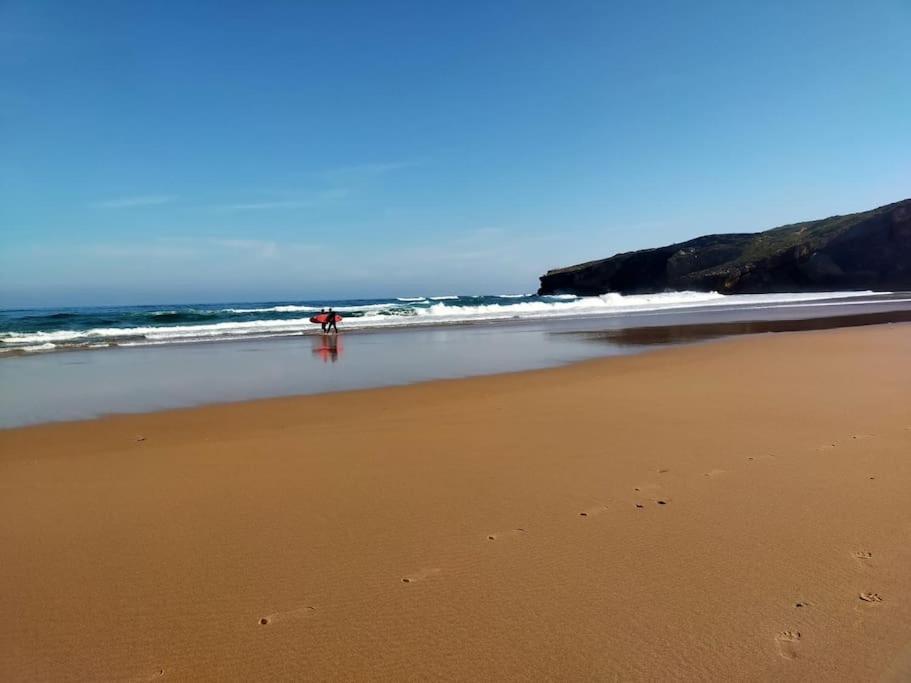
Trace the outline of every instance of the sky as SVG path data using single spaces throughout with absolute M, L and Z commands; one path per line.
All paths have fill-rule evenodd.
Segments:
M 0 307 L 284 300 L 535 291 L 539 275 L 551 268 L 717 232 L 739 232 L 867 209 L 911 196 L 911 4 L 906 0 L 553 2 L 386 2 L 92 1 L 0 0 Z

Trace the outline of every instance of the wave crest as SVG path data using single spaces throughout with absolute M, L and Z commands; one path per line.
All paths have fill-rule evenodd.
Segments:
M 344 315 L 344 327 L 355 329 L 462 323 L 514 319 L 531 319 L 615 315 L 630 313 L 717 306 L 740 307 L 760 307 L 802 305 L 833 305 L 833 301 L 869 295 L 874 292 L 749 295 L 724 296 L 716 292 L 669 292 L 658 294 L 636 295 L 605 294 L 597 297 L 514 295 L 479 297 L 436 297 L 431 301 L 425 298 L 356 305 L 333 306 L 334 310 Z M 67 329 L 0 332 L 0 349 L 27 352 L 46 351 L 61 347 L 87 347 L 165 343 L 300 334 L 317 330 L 308 318 L 320 307 L 288 304 L 246 308 L 168 310 L 142 313 L 142 320 L 171 323 L 138 325 L 128 327 L 98 326 L 87 329 Z M 206 323 L 214 316 L 226 314 L 260 315 L 259 319 L 227 320 Z M 302 313 L 299 317 L 268 317 L 273 314 Z

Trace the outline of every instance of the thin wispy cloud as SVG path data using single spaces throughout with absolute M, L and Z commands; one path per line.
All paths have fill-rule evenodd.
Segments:
M 81 254 L 101 259 L 159 259 L 170 260 L 191 258 L 199 255 L 199 250 L 191 246 L 170 243 L 159 241 L 150 243 L 98 243 L 79 246 L 78 250 Z
M 244 252 L 262 258 L 275 258 L 279 256 L 280 252 L 280 247 L 278 243 L 274 241 L 255 240 L 247 239 L 216 239 L 211 242 L 217 246 L 233 250 Z
M 213 208 L 220 211 L 260 211 L 314 208 L 331 203 L 348 195 L 349 191 L 345 188 L 333 188 L 307 195 L 282 199 L 260 201 L 242 202 L 218 205 Z
M 141 196 L 124 197 L 93 202 L 89 204 L 92 208 L 105 209 L 116 209 L 155 206 L 171 203 L 178 198 L 174 195 L 145 195 Z
M 187 238 L 173 237 L 143 242 L 101 243 L 82 245 L 78 248 L 81 254 L 102 259 L 114 259 L 133 258 L 173 260 L 192 258 L 207 259 L 220 252 L 226 259 L 232 251 L 236 256 L 260 259 L 299 258 L 302 254 L 320 251 L 320 246 L 307 243 L 225 237 L 199 238 Z M 49 245 L 38 245 L 38 249 L 46 253 L 60 252 L 60 248 Z
M 293 261 L 299 259 L 302 255 L 321 251 L 322 247 L 318 245 L 299 242 L 285 242 L 273 240 L 248 239 L 243 238 L 224 237 L 208 239 L 207 243 L 217 248 L 233 251 L 244 256 L 262 259 L 284 259 Z
M 216 206 L 215 208 L 222 211 L 263 211 L 289 209 L 312 208 L 318 207 L 326 204 L 328 200 L 322 200 L 315 199 L 311 200 L 285 200 L 254 202 L 220 205 Z
M 300 208 L 309 208 L 318 205 L 312 201 L 288 201 L 268 201 L 220 205 L 216 207 L 220 210 L 229 211 L 251 211 Z
M 322 172 L 322 175 L 328 178 L 362 178 L 378 176 L 405 169 L 420 166 L 423 162 L 415 161 L 393 161 L 391 162 L 374 162 L 350 165 L 328 169 Z

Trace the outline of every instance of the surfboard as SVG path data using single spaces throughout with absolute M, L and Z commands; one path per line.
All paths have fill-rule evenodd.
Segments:
M 328 314 L 322 313 L 314 316 L 310 318 L 310 322 L 322 324 L 326 321 Z M 339 322 L 343 319 L 342 316 L 336 313 L 335 316 L 335 322 Z

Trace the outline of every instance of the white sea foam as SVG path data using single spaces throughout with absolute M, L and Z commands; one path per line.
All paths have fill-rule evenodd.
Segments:
M 219 309 L 219 313 L 235 313 L 239 314 L 262 313 L 278 312 L 279 313 L 314 313 L 329 306 L 278 305 L 280 306 L 249 308 L 235 308 Z M 357 306 L 334 306 L 333 310 L 340 313 L 349 312 L 378 311 L 390 308 L 394 304 L 384 303 L 376 303 Z
M 456 295 L 445 295 L 447 296 L 442 296 L 430 297 L 430 299 L 435 301 L 454 300 L 458 300 L 460 297 Z
M 220 309 L 219 312 L 235 313 L 239 314 L 277 312 L 304 312 L 318 310 L 312 306 L 288 305 L 279 305 L 279 306 L 248 308 L 234 308 Z
M 833 305 L 842 300 L 873 294 L 869 292 L 745 295 L 726 296 L 713 292 L 671 292 L 658 294 L 624 296 L 612 293 L 594 297 L 563 296 L 523 300 L 518 296 L 503 297 L 505 302 L 471 306 L 451 304 L 440 298 L 433 303 L 423 298 L 419 302 L 430 304 L 411 306 L 394 302 L 334 308 L 340 312 L 357 311 L 364 314 L 358 317 L 345 316 L 343 326 L 352 329 L 394 327 L 504 320 L 516 318 L 533 319 L 607 315 L 704 307 L 756 308 Z M 127 328 L 97 328 L 86 330 L 60 330 L 49 332 L 0 332 L 0 348 L 28 351 L 49 351 L 58 346 L 135 345 L 237 338 L 252 338 L 298 334 L 316 329 L 307 316 L 277 320 L 271 319 L 163 326 L 147 326 Z M 224 309 L 254 313 L 303 311 L 312 312 L 313 307 L 278 306 L 255 309 Z
M 401 302 L 418 302 L 427 301 L 426 297 L 421 296 L 419 297 L 398 297 L 397 300 Z
M 51 351 L 57 348 L 56 344 L 50 343 L 41 344 L 5 347 L 0 346 L 0 353 L 21 352 L 26 352 L 31 353 Z
M 43 343 L 41 344 L 25 346 L 20 348 L 21 351 L 30 352 L 41 352 L 54 350 L 57 346 L 52 343 Z

